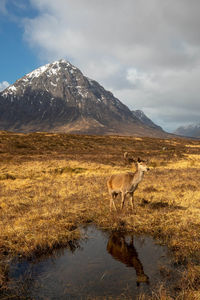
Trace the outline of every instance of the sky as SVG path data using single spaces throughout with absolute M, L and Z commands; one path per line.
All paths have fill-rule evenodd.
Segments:
M 63 58 L 69 61 L 81 70 L 83 74 L 97 81 L 118 98 L 132 110 L 140 109 L 157 124 L 167 131 L 172 132 L 179 126 L 200 123 L 200 0 L 194 0 L 73 0 L 0 0 L 0 91 L 26 74 L 44 64 Z

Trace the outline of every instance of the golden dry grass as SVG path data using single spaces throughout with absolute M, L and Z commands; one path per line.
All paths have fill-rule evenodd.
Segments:
M 130 230 L 135 233 L 150 234 L 169 247 L 172 251 L 176 262 L 185 264 L 185 271 L 181 284 L 178 299 L 200 299 L 200 272 L 199 268 L 200 246 L 200 193 L 199 178 L 200 156 L 198 149 L 200 142 L 185 140 L 165 140 L 145 138 L 81 136 L 48 134 L 39 133 L 26 135 L 4 133 L 0 134 L 0 250 L 3 255 L 38 255 L 59 247 L 66 245 L 68 241 L 79 238 L 79 225 L 91 222 L 102 228 Z M 130 166 L 125 165 L 123 158 L 123 151 L 129 151 L 134 157 L 150 158 L 150 165 L 151 171 L 145 175 L 144 179 L 135 193 L 136 212 L 132 214 L 128 200 L 125 204 L 125 209 L 120 212 L 118 198 L 117 203 L 118 212 L 109 212 L 109 197 L 106 186 L 106 181 L 111 174 L 130 170 Z M 174 299 L 166 291 L 161 288 L 152 295 L 152 299 Z M 5 280 L 3 271 L 0 280 Z M 148 299 L 144 294 L 141 299 Z

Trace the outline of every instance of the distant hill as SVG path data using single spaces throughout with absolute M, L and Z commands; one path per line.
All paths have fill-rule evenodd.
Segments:
M 6 130 L 22 132 L 44 131 L 89 134 L 111 134 L 139 136 L 164 137 L 168 137 L 169 135 L 156 125 L 140 111 L 133 112 L 110 92 L 106 90 L 97 82 L 84 76 L 80 70 L 65 60 L 59 60 L 41 67 L 28 74 L 20 79 L 0 93 L 0 130 Z
M 182 126 L 176 129 L 175 134 L 187 137 L 191 137 L 200 138 L 200 124 L 196 124 L 198 125 L 194 125 Z

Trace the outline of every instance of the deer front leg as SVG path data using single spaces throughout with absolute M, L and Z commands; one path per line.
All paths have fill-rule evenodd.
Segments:
M 122 192 L 122 197 L 121 208 L 122 210 L 124 205 L 126 194 L 126 193 Z
M 114 207 L 115 211 L 117 211 L 114 201 L 115 197 L 116 199 L 116 194 L 114 193 L 112 193 L 110 199 L 110 212 L 112 209 L 112 205 Z
M 134 204 L 134 193 L 133 192 L 129 195 L 131 195 L 130 200 L 130 202 L 132 209 L 133 212 L 135 207 Z

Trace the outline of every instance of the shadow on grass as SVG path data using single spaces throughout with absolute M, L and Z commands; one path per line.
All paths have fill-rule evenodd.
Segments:
M 143 207 L 144 207 L 148 205 L 151 209 L 159 209 L 166 208 L 172 210 L 186 210 L 186 207 L 185 207 L 178 205 L 172 205 L 166 202 L 159 201 L 157 202 L 153 202 L 153 203 L 143 198 L 141 204 L 138 204 Z

